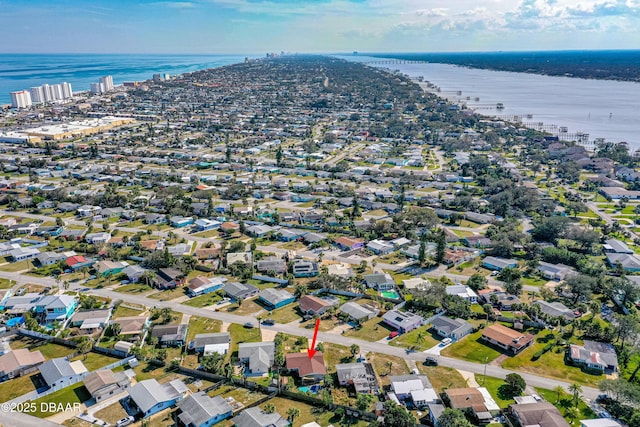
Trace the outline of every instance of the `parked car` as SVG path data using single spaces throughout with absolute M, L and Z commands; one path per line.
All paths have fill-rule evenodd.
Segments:
M 451 343 L 452 341 L 452 339 L 450 338 L 446 338 L 442 340 L 440 344 L 441 346 L 445 346 Z
M 242 325 L 246 328 L 253 328 L 254 326 L 252 322 L 247 322 Z
M 117 421 L 116 426 L 117 427 L 124 427 L 129 425 L 133 423 L 135 420 L 133 416 L 130 416 L 126 417 Z
M 436 358 L 434 357 L 429 356 L 425 358 L 424 365 L 429 366 L 438 366 L 438 362 Z
M 397 331 L 393 331 L 389 334 L 388 338 L 391 339 L 392 339 L 398 336 L 399 334 L 399 332 Z
M 271 326 L 275 324 L 275 321 L 272 319 L 269 318 L 262 321 L 263 326 L 264 325 Z

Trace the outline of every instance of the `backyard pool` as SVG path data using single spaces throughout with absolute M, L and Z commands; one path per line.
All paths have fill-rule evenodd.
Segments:
M 309 392 L 313 394 L 317 394 L 321 389 L 322 387 L 319 385 L 313 385 L 309 387 L 305 386 L 299 387 L 299 390 L 304 393 L 305 393 Z
M 400 299 L 400 295 L 399 294 L 397 291 L 381 291 L 380 293 L 382 297 L 392 299 Z

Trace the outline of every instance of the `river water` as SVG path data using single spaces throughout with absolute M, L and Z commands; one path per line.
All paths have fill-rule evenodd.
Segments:
M 520 116 L 523 123 L 534 128 L 541 122 L 545 125 L 556 125 L 550 131 L 566 127 L 569 134 L 588 133 L 590 142 L 599 137 L 614 142 L 626 141 L 632 151 L 640 148 L 640 83 L 572 78 L 466 68 L 448 64 L 421 63 L 417 64 L 370 64 L 397 70 L 412 77 L 421 77 L 440 88 L 439 95 L 453 101 L 460 101 L 481 114 L 509 118 Z M 353 57 L 345 56 L 344 59 L 362 62 L 380 61 L 385 59 L 361 56 Z M 496 110 L 497 103 L 505 105 L 503 110 Z M 463 92 L 458 96 L 457 91 Z

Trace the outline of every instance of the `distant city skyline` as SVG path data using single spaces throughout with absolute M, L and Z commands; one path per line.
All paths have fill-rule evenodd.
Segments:
M 308 52 L 413 52 L 596 49 L 631 49 L 640 47 L 637 29 L 640 25 L 640 0 L 244 0 L 200 0 L 178 1 L 126 0 L 0 0 L 0 36 L 5 42 L 0 49 L 3 53 L 234 53 L 254 54 L 273 51 Z

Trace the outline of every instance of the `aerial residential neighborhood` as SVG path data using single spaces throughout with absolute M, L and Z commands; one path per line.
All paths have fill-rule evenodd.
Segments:
M 520 427 L 639 426 L 640 414 L 637 403 L 640 377 L 640 205 L 637 199 L 639 157 L 623 144 L 586 147 L 504 120 L 482 116 L 437 97 L 428 83 L 396 72 L 327 57 L 288 57 L 260 60 L 153 81 L 130 83 L 107 93 L 80 95 L 69 103 L 0 111 L 0 307 L 3 332 L 0 343 L 0 397 L 20 408 L 33 401 L 38 409 L 25 414 L 68 426 L 111 425 L 162 426 L 457 426 L 478 425 Z M 96 132 L 67 132 L 65 126 L 82 119 L 110 123 Z M 74 410 L 48 410 L 42 402 L 75 404 Z

